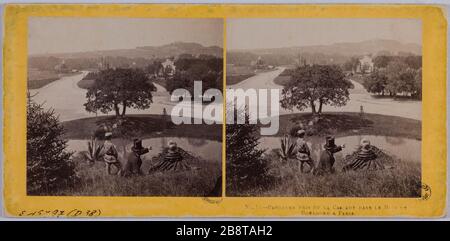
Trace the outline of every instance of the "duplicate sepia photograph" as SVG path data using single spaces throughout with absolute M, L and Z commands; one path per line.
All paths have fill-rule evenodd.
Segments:
M 422 23 L 419 19 L 227 19 L 227 92 L 242 90 L 248 99 L 244 105 L 232 104 L 248 122 L 244 124 L 228 124 L 226 130 L 227 196 L 324 197 L 421 197 L 422 63 Z M 265 135 L 262 130 L 265 124 L 261 110 L 269 114 L 270 124 L 279 129 L 272 134 Z M 254 100 L 252 94 L 259 92 L 259 98 L 262 90 L 275 90 L 268 101 Z M 260 121 L 251 123 L 252 117 L 257 111 Z
M 223 86 L 223 19 L 92 18 L 70 17 L 30 17 L 28 24 L 27 137 L 27 195 L 37 196 L 222 196 L 222 125 L 195 119 L 192 109 L 200 108 L 223 107 L 222 99 L 206 98 L 203 92 L 194 97 L 194 82 L 202 85 L 204 89 L 217 89 L 221 93 Z M 192 95 L 174 97 L 173 93 L 181 89 Z M 184 118 L 185 122 L 175 123 L 173 118 Z

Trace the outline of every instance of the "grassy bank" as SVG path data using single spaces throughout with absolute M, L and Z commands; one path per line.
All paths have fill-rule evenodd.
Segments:
M 288 134 L 295 128 L 298 128 L 302 123 L 308 135 L 322 136 L 331 135 L 338 137 L 353 135 L 378 135 L 400 137 L 410 138 L 414 139 L 421 140 L 421 121 L 407 118 L 365 113 L 361 119 L 360 113 L 348 112 L 327 112 L 322 114 L 321 118 L 317 123 L 312 126 L 308 126 L 308 122 L 314 118 L 311 113 L 301 113 L 284 115 L 280 116 L 280 127 L 277 136 Z
M 334 166 L 336 173 L 322 176 L 315 176 L 310 173 L 301 173 L 297 161 L 292 160 L 285 162 L 281 162 L 279 156 L 268 149 L 264 157 L 268 164 L 266 173 L 275 179 L 274 183 L 269 186 L 265 184 L 260 187 L 237 193 L 232 190 L 238 190 L 230 182 L 227 195 L 232 196 L 260 196 L 275 197 L 279 196 L 290 197 L 298 196 L 303 197 L 421 197 L 421 164 L 400 158 L 393 158 L 393 163 L 384 163 L 388 169 L 373 171 L 357 171 L 341 172 L 345 163 L 345 157 L 337 154 Z M 298 114 L 284 115 L 280 117 L 280 128 L 277 136 L 293 133 L 302 123 L 308 135 L 315 136 L 333 135 L 339 137 L 354 135 L 378 135 L 411 138 L 421 140 L 421 121 L 406 118 L 373 114 L 364 114 L 362 119 L 358 113 L 324 113 L 319 121 L 311 126 L 307 123 L 314 118 L 310 113 L 300 113 Z M 273 150 L 281 147 L 273 146 Z M 319 160 L 314 160 L 316 166 Z
M 132 127 L 132 132 L 141 138 L 162 137 L 188 137 L 222 141 L 222 125 L 217 124 L 209 125 L 205 124 L 197 125 L 174 125 L 171 121 L 170 116 L 166 116 L 166 120 L 162 115 L 128 115 L 126 118 L 127 123 Z M 114 121 L 116 117 L 108 116 L 102 116 L 100 117 L 87 118 L 68 121 L 62 123 L 66 131 L 65 136 L 64 137 L 68 139 L 87 139 L 92 138 L 93 134 L 100 124 Z
M 227 75 L 226 80 L 227 81 L 227 85 L 233 85 L 238 83 L 255 75 L 254 73 L 250 74 L 236 75 Z
M 238 194 L 237 196 L 290 196 L 313 197 L 420 197 L 421 193 L 421 168 L 420 163 L 415 163 L 397 160 L 394 167 L 395 168 L 375 171 L 352 171 L 344 173 L 340 171 L 343 165 L 342 160 L 336 160 L 335 167 L 337 172 L 331 175 L 317 176 L 310 174 L 301 173 L 295 163 L 282 164 L 273 159 L 274 164 L 269 171 L 277 173 L 279 177 L 272 187 L 265 190 L 250 190 L 246 192 Z
M 291 68 L 287 68 L 278 76 L 274 79 L 274 83 L 278 85 L 284 86 L 290 81 L 293 69 L 292 66 Z
M 54 71 L 45 71 L 37 70 L 33 69 L 28 71 L 28 75 L 27 88 L 30 89 L 38 89 L 54 81 L 58 80 L 63 77 L 68 76 L 76 75 L 80 73 L 79 72 L 71 73 L 59 74 Z
M 77 84 L 78 87 L 83 89 L 87 89 L 91 87 L 92 87 L 95 82 L 95 79 L 88 79 L 82 78 Z M 163 78 L 156 78 L 151 80 L 151 82 L 153 82 L 162 86 L 165 88 L 166 88 L 166 80 Z
M 95 80 L 93 79 L 82 79 L 76 83 L 79 88 L 86 89 L 90 88 L 94 84 Z
M 178 172 L 160 172 L 149 175 L 147 173 L 150 166 L 154 164 L 151 160 L 143 159 L 142 171 L 145 175 L 137 176 L 132 176 L 127 178 L 114 175 L 107 175 L 105 169 L 105 164 L 102 162 L 97 162 L 93 165 L 87 164 L 82 156 L 78 155 L 73 158 L 76 164 L 76 171 L 81 181 L 76 187 L 62 190 L 56 195 L 85 196 L 204 196 L 213 189 L 217 179 L 221 174 L 221 166 L 220 162 L 197 161 L 188 163 L 189 166 L 194 167 L 199 170 L 194 170 Z
M 227 73 L 226 79 L 227 85 L 233 85 L 238 83 L 255 75 L 255 70 L 249 66 L 241 66 L 227 65 L 227 70 L 226 75 Z

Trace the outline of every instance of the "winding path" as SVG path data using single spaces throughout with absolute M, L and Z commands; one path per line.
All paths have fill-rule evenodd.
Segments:
M 354 86 L 354 88 L 350 90 L 350 99 L 344 107 L 323 106 L 323 111 L 336 112 L 360 112 L 360 107 L 363 106 L 364 112 L 369 113 L 397 116 L 420 120 L 422 119 L 422 113 L 421 108 L 422 102 L 414 100 L 394 100 L 390 98 L 377 98 L 368 93 L 363 86 L 355 81 L 351 80 Z M 260 73 L 236 84 L 226 87 L 229 89 L 238 89 L 240 88 L 246 90 L 251 88 L 260 89 L 277 89 L 281 91 L 282 87 L 274 83 L 274 79 L 282 73 L 285 68 L 278 67 L 276 70 L 268 72 Z M 312 111 L 308 108 L 302 111 L 296 110 L 291 111 L 280 108 L 280 115 L 305 112 L 309 112 Z
M 81 74 L 72 76 L 63 77 L 41 88 L 30 90 L 33 100 L 38 103 L 43 104 L 45 108 L 52 108 L 59 117 L 60 121 L 67 121 L 84 118 L 95 117 L 96 114 L 85 111 L 84 104 L 86 101 L 86 94 L 87 90 L 78 87 L 77 83 L 89 72 L 83 71 Z M 162 86 L 154 83 L 156 90 L 153 95 L 153 102 L 149 109 L 142 110 L 130 108 L 127 108 L 127 114 L 162 114 L 165 108 L 167 112 L 170 116 L 173 107 L 178 103 L 170 101 L 170 93 Z M 99 112 L 97 115 L 102 116 L 107 115 Z M 183 113 L 184 116 L 189 117 L 189 113 Z M 195 103 L 191 106 L 202 104 Z M 113 116 L 113 111 L 108 114 Z M 216 119 L 222 121 L 221 116 L 220 118 Z M 218 105 L 222 106 L 222 103 L 214 105 Z M 206 104 L 201 107 L 205 108 Z

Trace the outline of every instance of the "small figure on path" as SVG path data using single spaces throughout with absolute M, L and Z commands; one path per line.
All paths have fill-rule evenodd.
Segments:
M 116 167 L 118 171 L 116 173 L 120 171 L 121 169 L 121 164 L 118 158 L 118 152 L 116 147 L 111 141 L 112 137 L 112 133 L 110 132 L 106 132 L 105 135 L 105 141 L 103 145 L 103 148 L 100 154 L 101 156 L 102 154 L 106 165 L 106 169 L 107 173 L 108 174 L 112 175 L 111 166 L 115 166 Z
M 132 152 L 129 153 L 127 157 L 127 161 L 123 170 L 122 171 L 122 176 L 129 177 L 127 176 L 134 175 L 134 174 L 141 175 L 142 174 L 141 167 L 142 164 L 141 155 L 148 153 L 151 148 L 152 147 L 146 148 L 145 149 L 142 145 L 142 140 L 138 139 L 134 139 L 133 143 L 133 147 L 131 148 Z
M 356 158 L 348 164 L 343 167 L 343 171 L 356 170 L 380 170 L 384 169 L 384 166 L 377 160 L 377 156 L 375 152 L 374 152 L 371 147 L 370 141 L 366 139 L 362 139 L 361 141 L 361 145 L 358 151 L 357 150 Z
M 326 140 L 326 144 L 324 145 L 324 149 L 321 153 L 319 162 L 317 166 L 314 170 L 312 174 L 317 175 L 329 174 L 334 173 L 335 170 L 334 170 L 333 166 L 335 162 L 334 153 L 341 151 L 344 147 L 345 149 L 345 145 L 338 146 L 335 144 L 335 140 L 334 137 L 327 137 Z
M 300 163 L 300 170 L 303 174 L 304 172 L 304 164 L 308 164 L 310 173 L 313 170 L 314 166 L 314 162 L 311 157 L 310 154 L 310 150 L 304 138 L 305 134 L 305 131 L 301 129 L 297 131 L 297 134 L 298 138 L 296 142 L 297 150 L 296 158 Z

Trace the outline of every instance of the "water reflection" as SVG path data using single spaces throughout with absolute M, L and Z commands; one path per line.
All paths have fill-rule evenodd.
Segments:
M 205 160 L 209 161 L 220 162 L 222 157 L 222 146 L 221 142 L 210 140 L 206 140 L 198 138 L 191 138 L 169 137 L 160 137 L 158 138 L 153 138 L 143 139 L 142 143 L 144 147 L 152 147 L 149 153 L 143 155 L 143 160 L 151 160 L 152 157 L 158 155 L 162 149 L 166 147 L 169 140 L 175 141 L 178 145 L 180 147 L 196 156 L 198 156 Z M 132 144 L 132 140 L 129 140 L 120 138 L 116 138 L 111 141 L 117 146 L 119 153 L 119 158 L 123 160 L 127 153 L 131 151 Z M 68 149 L 76 152 L 85 151 L 87 150 L 87 144 L 88 140 L 68 140 Z
M 413 139 L 395 137 L 364 135 L 359 135 L 355 136 L 349 136 L 336 138 L 336 145 L 346 144 L 346 148 L 342 151 L 335 154 L 336 158 L 340 159 L 353 152 L 357 149 L 362 138 L 366 138 L 371 141 L 371 144 L 382 149 L 387 153 L 402 159 L 402 160 L 420 163 L 421 161 L 421 141 Z M 306 139 L 311 150 L 311 155 L 314 160 L 318 160 L 325 141 L 323 137 L 309 137 Z M 269 151 L 276 148 L 280 148 L 280 137 L 261 137 L 259 147 L 266 149 Z

